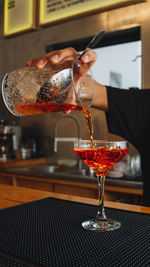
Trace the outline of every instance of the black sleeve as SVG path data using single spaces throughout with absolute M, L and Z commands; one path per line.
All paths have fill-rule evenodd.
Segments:
M 106 114 L 106 118 L 108 126 L 109 131 L 112 133 L 120 136 L 127 140 L 135 146 L 139 151 L 144 148 L 146 140 L 149 140 L 150 134 L 150 89 L 140 90 L 128 90 L 115 88 L 111 87 L 107 87 L 107 91 L 109 110 Z

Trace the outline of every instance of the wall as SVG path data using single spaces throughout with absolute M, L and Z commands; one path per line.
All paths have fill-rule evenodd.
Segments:
M 67 21 L 41 28 L 37 30 L 8 38 L 0 38 L 0 80 L 1 82 L 5 73 L 14 69 L 24 66 L 29 59 L 40 56 L 45 53 L 45 49 L 46 45 L 89 36 L 97 33 L 101 28 L 107 31 L 111 31 L 123 29 L 140 25 L 141 27 L 141 37 L 143 45 L 143 65 L 142 67 L 143 71 L 142 75 L 143 79 L 142 83 L 144 88 L 148 88 L 150 85 L 150 78 L 149 74 L 150 64 L 149 55 L 150 39 L 149 35 L 150 23 L 150 0 L 146 2 L 119 8 L 105 12 L 88 15 Z M 9 113 L 1 100 L 0 118 L 7 118 L 10 123 L 14 120 L 22 126 L 24 135 L 35 136 L 44 154 L 53 155 L 53 148 L 54 128 L 56 119 L 63 114 L 57 113 L 20 118 L 16 118 Z M 108 133 L 104 113 L 100 111 L 92 110 L 92 114 L 94 119 L 95 137 L 96 139 L 107 138 L 115 139 L 117 137 L 111 135 Z M 63 123 L 63 127 L 59 127 L 59 135 L 69 136 L 74 134 L 73 125 L 72 120 L 65 120 Z M 88 133 L 83 116 L 84 115 L 77 111 L 76 112 L 72 112 L 79 120 L 82 125 L 82 138 L 88 138 Z M 3 28 L 2 13 L 2 9 L 3 1 L 0 1 L 0 28 Z M 134 148 L 131 145 L 131 151 L 135 152 Z M 80 26 L 84 24 L 84 28 Z M 63 150 L 63 157 L 65 153 Z
M 137 41 L 108 46 L 95 49 L 94 49 L 98 56 L 98 60 L 95 63 L 92 68 L 92 70 L 95 80 L 102 84 L 107 84 L 116 87 L 126 89 L 133 87 L 141 88 L 142 74 L 141 66 L 142 64 L 141 54 L 142 52 L 142 46 L 141 40 Z

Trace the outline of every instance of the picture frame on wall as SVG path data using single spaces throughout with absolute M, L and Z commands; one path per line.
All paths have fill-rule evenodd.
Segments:
M 92 12 L 104 11 L 105 10 L 115 8 L 126 5 L 130 4 L 134 4 L 140 2 L 145 2 L 145 0 L 80 0 L 82 1 L 76 0 L 61 0 L 57 1 L 53 0 L 39 0 L 39 23 L 38 21 L 39 26 L 43 26 L 50 23 L 54 23 L 57 22 L 71 18 L 85 14 L 88 14 Z
M 36 0 L 5 0 L 4 3 L 4 31 L 3 33 L 5 37 L 17 34 L 31 30 L 35 29 L 36 27 Z

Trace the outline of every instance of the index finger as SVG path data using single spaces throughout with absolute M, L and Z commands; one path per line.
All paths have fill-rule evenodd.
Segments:
M 57 50 L 49 52 L 51 53 L 46 54 L 41 57 L 37 58 L 35 58 L 27 62 L 27 66 L 36 66 L 38 68 L 42 68 L 49 62 L 53 64 L 55 64 L 60 63 L 60 62 L 65 60 L 66 59 L 68 60 L 73 58 L 74 56 L 78 54 L 76 50 L 74 48 L 70 47 L 68 48 Z
M 67 57 L 67 59 L 71 58 L 70 59 L 74 57 L 79 54 L 74 48 L 70 47 L 67 48 L 58 50 L 56 50 L 44 55 L 44 59 L 45 58 L 52 63 L 59 63 L 61 61 L 65 60 Z

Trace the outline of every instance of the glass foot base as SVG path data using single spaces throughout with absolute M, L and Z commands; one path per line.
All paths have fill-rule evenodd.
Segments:
M 84 221 L 82 224 L 82 227 L 88 230 L 95 231 L 103 232 L 108 231 L 112 231 L 120 228 L 121 227 L 121 223 L 118 221 L 110 219 L 102 220 L 98 220 L 92 219 L 88 221 Z

